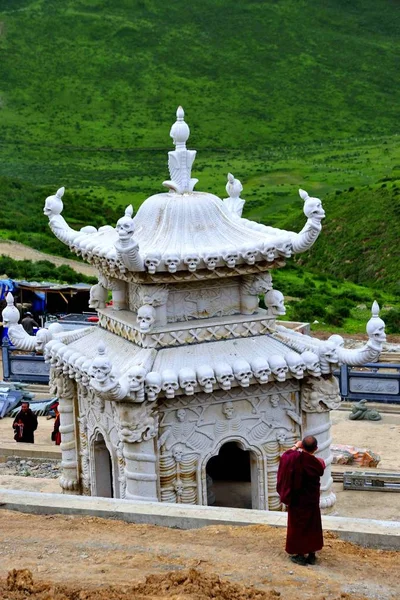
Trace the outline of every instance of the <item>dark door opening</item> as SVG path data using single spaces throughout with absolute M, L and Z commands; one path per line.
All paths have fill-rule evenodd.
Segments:
M 95 482 L 96 495 L 102 497 L 106 497 L 110 498 L 114 497 L 112 478 L 112 466 L 110 454 L 105 443 L 103 436 L 99 435 L 94 444 L 94 460 Z
M 238 508 L 255 508 L 252 498 L 252 457 L 249 451 L 242 450 L 236 442 L 228 442 L 221 447 L 218 455 L 210 458 L 206 466 L 207 490 L 208 505 L 233 507 Z

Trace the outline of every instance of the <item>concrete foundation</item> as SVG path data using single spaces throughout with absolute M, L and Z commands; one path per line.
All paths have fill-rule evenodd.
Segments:
M 286 527 L 287 515 L 283 512 L 252 510 L 216 507 L 184 505 L 150 502 L 134 502 L 126 500 L 68 495 L 39 493 L 13 490 L 0 490 L 0 508 L 35 514 L 59 514 L 81 516 L 94 516 L 103 518 L 118 519 L 137 524 L 148 524 L 181 529 L 193 529 L 211 525 L 226 525 L 241 526 L 258 524 L 276 527 Z M 331 531 L 343 539 L 363 546 L 389 550 L 400 550 L 400 522 L 325 516 L 323 520 L 324 531 Z

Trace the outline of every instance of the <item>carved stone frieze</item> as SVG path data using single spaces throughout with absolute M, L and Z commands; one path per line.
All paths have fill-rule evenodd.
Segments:
M 302 410 L 306 412 L 317 412 L 315 413 L 325 412 L 339 408 L 341 401 L 340 391 L 338 382 L 336 378 L 332 376 L 325 378 L 308 377 L 303 383 L 302 387 L 301 402 Z
M 151 283 L 158 284 L 184 282 L 192 282 L 216 279 L 224 279 L 228 277 L 258 273 L 285 266 L 285 262 L 281 257 L 271 262 L 262 260 L 252 265 L 246 264 L 236 264 L 233 268 L 225 267 L 218 267 L 212 270 L 206 269 L 197 270 L 193 272 L 189 271 L 178 271 L 174 273 L 163 271 L 152 273 L 144 271 L 126 271 L 122 272 L 115 261 L 111 264 L 110 260 L 101 263 L 101 267 L 104 273 L 110 277 L 118 277 L 118 279 L 130 283 Z M 99 268 L 99 262 L 98 257 L 87 257 L 86 261 Z
M 139 405 L 125 402 L 118 402 L 115 407 L 118 420 L 119 437 L 122 442 L 130 444 L 149 440 L 157 435 L 158 427 L 158 417 L 153 413 L 154 403 L 145 402 Z
M 256 453 L 256 459 L 259 466 L 259 496 L 262 507 L 273 509 L 280 509 L 280 502 L 276 492 L 276 477 L 280 454 L 291 446 L 300 435 L 301 418 L 300 414 L 298 385 L 287 382 L 281 385 L 254 386 L 251 394 L 246 389 L 216 392 L 211 395 L 201 394 L 188 398 L 183 407 L 179 400 L 166 401 L 159 407 L 161 418 L 157 444 L 160 454 L 160 475 L 161 497 L 162 501 L 197 503 L 195 492 L 200 465 L 206 465 L 210 457 L 216 455 L 223 444 L 233 440 L 240 440 Z M 271 491 L 265 500 L 265 489 L 264 472 L 265 466 Z M 204 476 L 201 480 L 203 488 L 203 501 L 206 496 Z
M 222 339 L 244 338 L 271 333 L 274 329 L 274 321 L 256 316 L 251 319 L 246 320 L 239 318 L 236 323 L 230 321 L 222 323 L 197 321 L 194 326 L 177 327 L 173 330 L 167 328 L 163 331 L 159 329 L 147 333 L 139 331 L 132 322 L 125 321 L 116 314 L 105 313 L 99 312 L 99 322 L 101 327 L 143 348 L 162 348 L 199 343 L 209 341 L 218 341 Z

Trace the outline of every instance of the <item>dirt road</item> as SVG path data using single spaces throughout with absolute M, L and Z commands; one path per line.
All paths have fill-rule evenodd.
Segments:
M 12 600 L 26 598 L 48 600 L 52 598 L 82 600 L 88 599 L 105 600 L 152 598 L 173 598 L 181 600 L 201 600 L 214 597 L 225 600 L 270 599 L 279 597 L 283 600 L 330 600 L 367 598 L 371 600 L 393 600 L 399 597 L 398 553 L 364 549 L 326 535 L 326 545 L 320 556 L 320 562 L 313 567 L 301 567 L 290 562 L 284 551 L 285 530 L 263 526 L 235 527 L 215 526 L 186 531 L 86 517 L 49 516 L 29 515 L 0 510 L 0 574 L 3 590 L 0 585 L 0 597 Z M 8 585 L 15 588 L 6 593 L 4 589 L 7 573 L 14 569 L 30 569 L 35 580 L 51 582 L 53 589 L 49 595 L 29 594 L 21 596 L 13 578 Z M 170 581 L 172 572 L 196 568 L 189 586 L 185 572 L 175 584 Z M 147 575 L 160 575 L 160 579 L 129 591 L 122 588 L 144 580 Z M 53 586 L 62 584 L 68 587 L 63 596 L 57 596 Z M 236 585 L 218 584 L 215 575 Z M 252 586 L 263 591 L 263 595 L 255 595 Z M 113 591 L 107 589 L 111 584 Z
M 58 266 L 65 265 L 69 266 L 78 272 L 88 276 L 96 276 L 96 270 L 90 265 L 73 260 L 44 253 L 14 241 L 6 241 L 0 239 L 0 255 L 8 256 L 16 260 L 33 260 L 31 261 L 47 260 Z

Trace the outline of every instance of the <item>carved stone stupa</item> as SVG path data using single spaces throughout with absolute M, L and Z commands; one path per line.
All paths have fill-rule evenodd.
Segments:
M 280 455 L 303 435 L 313 434 L 319 439 L 318 455 L 328 463 L 321 485 L 321 507 L 332 507 L 336 498 L 331 490 L 330 411 L 340 405 L 339 387 L 332 372 L 340 363 L 356 365 L 377 360 L 386 334 L 375 304 L 368 326 L 369 342 L 360 350 L 345 350 L 340 335 L 323 342 L 290 330 L 277 322 L 277 317 L 285 314 L 283 294 L 273 288 L 272 273 L 292 255 L 307 251 L 317 239 L 325 213 L 320 200 L 300 191 L 307 223 L 299 233 L 273 228 L 242 218 L 241 183 L 229 173 L 227 186 L 228 198 L 222 200 L 212 194 L 194 191 L 197 180 L 190 176 L 196 152 L 185 147 L 190 133 L 180 107 L 170 133 L 175 147 L 168 159 L 170 179 L 163 183 L 169 190 L 146 199 L 134 217 L 131 205 L 115 226 L 72 230 L 62 216 L 64 187 L 46 200 L 44 211 L 57 238 L 98 269 L 98 283 L 91 289 L 91 306 L 98 311 L 99 326 L 66 333 L 54 332 L 44 344 L 45 359 L 51 363 L 51 385 L 60 399 L 62 467 L 61 487 L 68 493 L 176 503 L 206 504 L 213 499 L 213 475 L 208 468 L 211 460 L 225 448 L 225 467 L 229 468 L 229 453 L 234 447 L 248 456 L 252 508 L 278 510 L 282 508 L 275 486 Z M 22 336 L 10 306 L 10 335 Z M 259 294 L 264 294 L 267 310 L 259 307 Z M 113 306 L 105 306 L 110 291 Z

